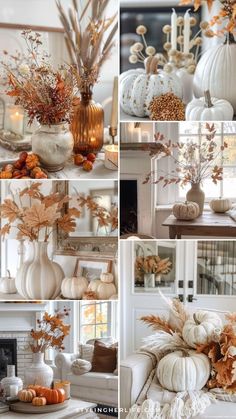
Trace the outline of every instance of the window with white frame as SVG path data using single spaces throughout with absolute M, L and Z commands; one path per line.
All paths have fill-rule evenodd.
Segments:
M 112 337 L 117 340 L 117 302 L 101 301 L 95 302 L 81 301 L 79 307 L 79 323 L 78 321 L 79 329 L 79 341 L 82 343 L 86 343 L 89 339 Z
M 233 199 L 236 199 L 236 126 L 235 122 L 215 122 L 216 135 L 215 138 L 216 143 L 220 146 L 226 141 L 229 147 L 220 153 L 217 162 L 213 161 L 213 167 L 216 163 L 223 167 L 223 180 L 217 182 L 217 185 L 214 184 L 210 177 L 204 180 L 202 187 L 204 190 L 206 198 L 206 202 L 208 202 L 213 198 L 222 196 Z M 207 132 L 205 123 L 201 122 L 187 122 L 179 122 L 178 137 L 178 141 L 183 142 L 193 141 L 194 142 L 199 142 L 203 141 Z M 173 185 L 163 188 L 163 185 L 159 184 L 157 186 L 157 204 L 171 204 L 176 201 L 185 200 L 186 194 L 190 187 L 189 184 L 184 187 L 177 185 Z M 157 171 L 158 175 L 164 174 L 167 169 L 170 174 L 175 168 L 174 159 L 164 158 L 157 162 Z M 176 142 L 176 138 L 169 138 L 174 142 Z

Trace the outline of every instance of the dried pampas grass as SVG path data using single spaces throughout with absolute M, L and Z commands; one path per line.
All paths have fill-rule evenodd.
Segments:
M 77 0 L 72 0 L 72 5 L 69 9 L 68 13 L 65 12 L 59 0 L 56 0 L 57 7 L 59 12 L 60 19 L 65 31 L 65 40 L 67 48 L 74 71 L 78 87 L 80 91 L 91 87 L 97 82 L 101 68 L 105 61 L 110 57 L 111 51 L 114 45 L 114 37 L 118 28 L 117 13 L 108 18 L 104 16 L 110 0 L 88 0 L 83 8 L 79 7 Z

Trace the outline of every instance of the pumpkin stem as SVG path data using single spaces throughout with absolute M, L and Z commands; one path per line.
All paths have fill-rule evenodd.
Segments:
M 151 71 L 151 66 L 153 58 L 154 57 L 150 56 L 144 60 L 144 64 L 146 72 L 146 74 L 149 74 Z
M 213 106 L 213 104 L 211 98 L 210 91 L 208 90 L 206 91 L 204 91 L 205 102 L 205 106 L 208 108 L 214 107 Z
M 189 357 L 190 356 L 188 351 L 184 348 L 182 348 L 180 349 L 184 357 Z
M 153 74 L 157 74 L 158 72 L 158 59 L 157 57 L 153 57 L 152 61 L 150 65 L 150 73 Z
M 12 277 L 11 276 L 10 271 L 8 268 L 7 271 L 6 270 L 8 278 Z
M 201 324 L 201 321 L 200 323 L 196 316 L 196 313 L 193 314 L 193 319 L 196 324 L 199 325 Z

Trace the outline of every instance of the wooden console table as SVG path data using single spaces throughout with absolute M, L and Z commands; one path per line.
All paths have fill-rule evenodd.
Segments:
M 231 237 L 236 237 L 236 222 L 226 213 L 215 213 L 206 211 L 199 217 L 192 221 L 177 220 L 173 215 L 168 216 L 168 218 L 164 221 L 162 225 L 169 227 L 169 239 L 181 239 L 182 235 L 187 236 L 187 235 L 204 237 L 208 236 Z

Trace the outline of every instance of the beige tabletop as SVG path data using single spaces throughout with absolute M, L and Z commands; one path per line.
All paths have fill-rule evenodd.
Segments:
M 76 399 L 71 399 L 68 407 L 63 410 L 52 413 L 42 414 L 28 415 L 24 413 L 16 413 L 11 411 L 0 414 L 0 419 L 12 419 L 30 418 L 35 417 L 35 419 L 50 419 L 55 417 L 57 419 L 74 419 L 78 418 L 83 419 L 96 419 L 99 417 L 91 410 L 97 405 L 92 403 L 86 402 Z

